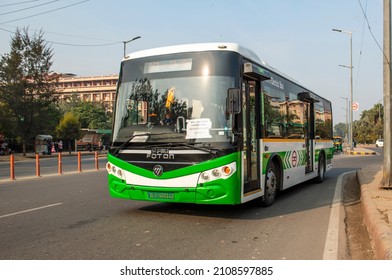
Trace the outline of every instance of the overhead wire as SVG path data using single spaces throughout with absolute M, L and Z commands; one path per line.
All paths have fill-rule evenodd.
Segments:
M 363 50 L 364 35 L 366 20 L 364 16 L 362 28 L 361 40 L 359 56 L 358 60 L 357 73 L 356 81 L 355 86 L 355 91 L 356 93 L 358 86 L 359 82 L 360 69 L 362 56 Z M 366 0 L 364 12 L 365 11 L 367 10 L 367 0 Z M 357 0 L 359 1 L 361 0 Z
M 97 44 L 83 44 L 67 43 L 49 40 L 44 39 L 46 40 L 45 41 L 52 44 L 68 46 L 77 47 L 101 47 L 113 45 L 123 43 L 122 41 L 112 41 L 111 43 Z M 16 32 L 0 27 L 0 30 L 13 34 L 16 34 Z M 80 36 L 74 36 L 77 37 L 91 39 L 94 39 Z M 100 40 L 102 39 L 93 38 L 95 39 L 93 40 Z M 42 32 L 46 33 L 45 31 Z
M 83 44 L 69 43 L 61 42 L 50 40 L 44 40 L 47 42 L 53 44 L 69 46 L 78 47 L 100 47 L 113 45 L 123 43 L 120 41 L 111 41 L 110 43 L 98 44 Z M 90 0 L 85 0 L 76 3 L 64 6 L 54 9 L 36 14 L 21 18 L 12 20 L 10 21 L 0 23 L 0 24 L 4 25 L 6 23 L 11 22 L 36 16 L 63 9 L 83 3 L 88 1 Z M 13 11 L 8 13 L 13 13 L 45 5 L 55 2 L 60 1 L 58 0 L 55 0 L 37 5 L 30 7 Z M 103 40 L 105 39 L 89 38 L 85 37 L 58 33 L 50 32 L 43 32 L 46 33 L 52 33 L 64 36 L 68 36 L 95 40 Z M 2 30 L 9 33 L 15 34 L 16 32 L 0 27 L 0 30 Z M 23 3 L 27 3 L 31 1 L 26 1 L 24 2 L 20 2 Z M 2 15 L 6 14 L 7 13 L 3 13 Z M 105 41 L 109 41 L 111 40 L 107 40 Z
M 123 43 L 120 41 L 111 43 L 101 44 L 82 44 L 64 43 L 55 41 L 45 40 L 46 42 L 54 44 L 67 46 L 78 47 L 101 47 L 113 45 Z
M 55 0 L 51 1 L 44 3 L 36 5 L 29 7 L 23 8 L 16 10 L 11 11 L 2 13 L 0 13 L 0 16 L 11 14 L 27 10 L 42 6 L 50 4 L 54 2 L 58 2 L 60 0 Z
M 15 3 L 5 4 L 0 5 L 0 7 L 5 7 L 18 5 L 23 4 L 34 2 L 37 2 L 41 0 L 31 0 L 29 1 L 24 1 Z
M 21 20 L 34 17 L 37 16 L 49 13 L 63 9 L 73 6 L 81 4 L 90 0 L 84 0 L 75 3 L 64 6 L 54 9 L 39 13 L 24 17 L 16 19 L 6 21 L 2 22 L 0 22 L 0 24 L 4 24 Z
M 380 45 L 375 36 L 371 28 L 367 15 L 366 11 L 364 9 L 360 0 L 358 0 L 359 5 L 361 9 L 365 19 L 370 33 L 373 39 L 381 51 L 384 57 L 390 68 L 391 68 L 391 66 L 390 62 L 387 57 L 383 49 Z

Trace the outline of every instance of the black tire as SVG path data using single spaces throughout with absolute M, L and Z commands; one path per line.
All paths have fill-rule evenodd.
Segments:
M 265 207 L 267 207 L 273 204 L 275 200 L 276 194 L 279 189 L 280 175 L 280 173 L 275 165 L 272 161 L 270 161 L 267 168 L 265 179 L 265 192 L 264 196 L 260 198 L 260 206 Z
M 319 156 L 318 169 L 318 175 L 315 180 L 318 183 L 322 183 L 324 180 L 326 168 L 324 156 L 323 152 L 322 154 L 321 152 Z

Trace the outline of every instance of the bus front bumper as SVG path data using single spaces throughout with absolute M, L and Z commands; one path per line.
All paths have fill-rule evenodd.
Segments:
M 235 198 L 236 196 L 232 189 L 236 184 L 235 183 L 231 184 L 226 180 L 219 180 L 209 183 L 196 184 L 198 185 L 194 188 L 186 187 L 167 187 L 153 186 L 155 187 L 129 184 L 124 181 L 110 174 L 108 175 L 109 185 L 109 189 L 111 197 L 126 199 L 146 201 L 161 202 L 186 203 L 207 204 L 237 204 L 238 202 Z

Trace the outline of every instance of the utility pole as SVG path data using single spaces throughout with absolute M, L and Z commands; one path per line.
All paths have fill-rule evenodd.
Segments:
M 391 86 L 391 68 L 390 64 L 391 54 L 391 0 L 384 0 L 384 23 L 383 21 L 384 29 L 384 34 L 383 48 L 384 52 L 383 65 L 383 73 L 384 101 L 384 155 L 383 174 L 382 187 L 387 188 L 391 188 L 391 176 L 392 172 L 391 167 L 391 153 L 392 149 L 391 140 Z

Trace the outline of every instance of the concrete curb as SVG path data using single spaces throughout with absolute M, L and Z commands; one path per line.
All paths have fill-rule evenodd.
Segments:
M 349 151 L 351 152 L 345 151 L 344 154 L 353 155 L 375 155 L 378 153 L 374 152 L 361 152 Z
M 373 195 L 372 189 L 378 189 L 381 181 L 380 171 L 374 176 L 374 180 L 370 183 L 366 183 L 368 177 L 363 170 L 357 170 L 357 176 L 361 189 L 361 204 L 364 218 L 364 222 L 367 228 L 374 250 L 375 258 L 381 260 L 392 260 L 392 232 L 391 227 L 388 226 L 377 207 L 377 206 L 373 200 L 374 196 Z

